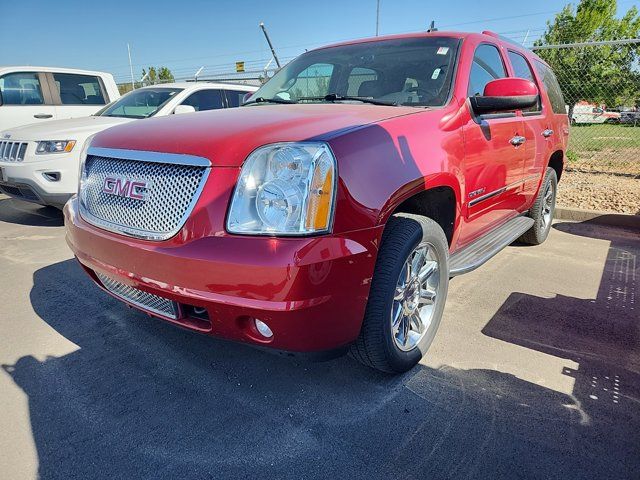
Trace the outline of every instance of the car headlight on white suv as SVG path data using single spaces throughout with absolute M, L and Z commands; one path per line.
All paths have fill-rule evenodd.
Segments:
M 266 235 L 302 235 L 328 232 L 331 227 L 336 186 L 336 160 L 328 145 L 320 142 L 273 143 L 259 148 L 249 155 L 243 166 L 232 200 L 227 221 L 227 231 L 231 233 Z
M 71 152 L 76 144 L 76 140 L 46 140 L 42 141 L 37 141 L 36 154 L 66 153 Z

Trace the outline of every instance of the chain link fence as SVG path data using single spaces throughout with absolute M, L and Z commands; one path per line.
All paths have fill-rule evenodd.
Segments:
M 560 184 L 558 203 L 563 206 L 623 213 L 640 214 L 640 65 L 632 63 L 631 68 L 611 68 L 611 61 L 604 67 L 601 59 L 629 53 L 637 57 L 640 46 L 640 39 L 539 47 L 533 47 L 534 51 L 550 63 L 554 70 L 563 92 L 570 121 L 570 138 L 565 166 L 566 172 Z

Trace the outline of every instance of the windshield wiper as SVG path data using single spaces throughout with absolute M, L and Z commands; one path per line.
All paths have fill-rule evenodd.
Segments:
M 258 103 L 266 103 L 287 104 L 292 104 L 297 103 L 297 101 L 278 98 L 272 98 L 258 97 L 254 99 L 247 102 L 243 103 L 243 106 Z
M 326 95 L 318 97 L 301 97 L 297 100 L 322 100 L 331 102 L 342 101 L 359 101 L 365 103 L 376 105 L 389 106 L 397 106 L 397 102 L 391 102 L 373 99 L 373 98 L 357 96 L 349 96 L 341 95 L 334 93 L 330 93 Z

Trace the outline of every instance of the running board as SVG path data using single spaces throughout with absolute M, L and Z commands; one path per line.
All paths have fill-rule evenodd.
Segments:
M 451 255 L 449 262 L 450 270 L 450 277 L 461 275 L 473 271 L 509 245 L 532 227 L 534 223 L 533 219 L 524 216 L 520 216 L 510 220 L 498 228 L 485 235 L 467 246 Z

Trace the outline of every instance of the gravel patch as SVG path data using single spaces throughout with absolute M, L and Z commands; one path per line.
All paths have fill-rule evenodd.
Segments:
M 595 173 L 577 172 L 568 170 L 563 173 L 559 185 L 557 202 L 558 206 L 608 212 L 640 215 L 640 178 Z

